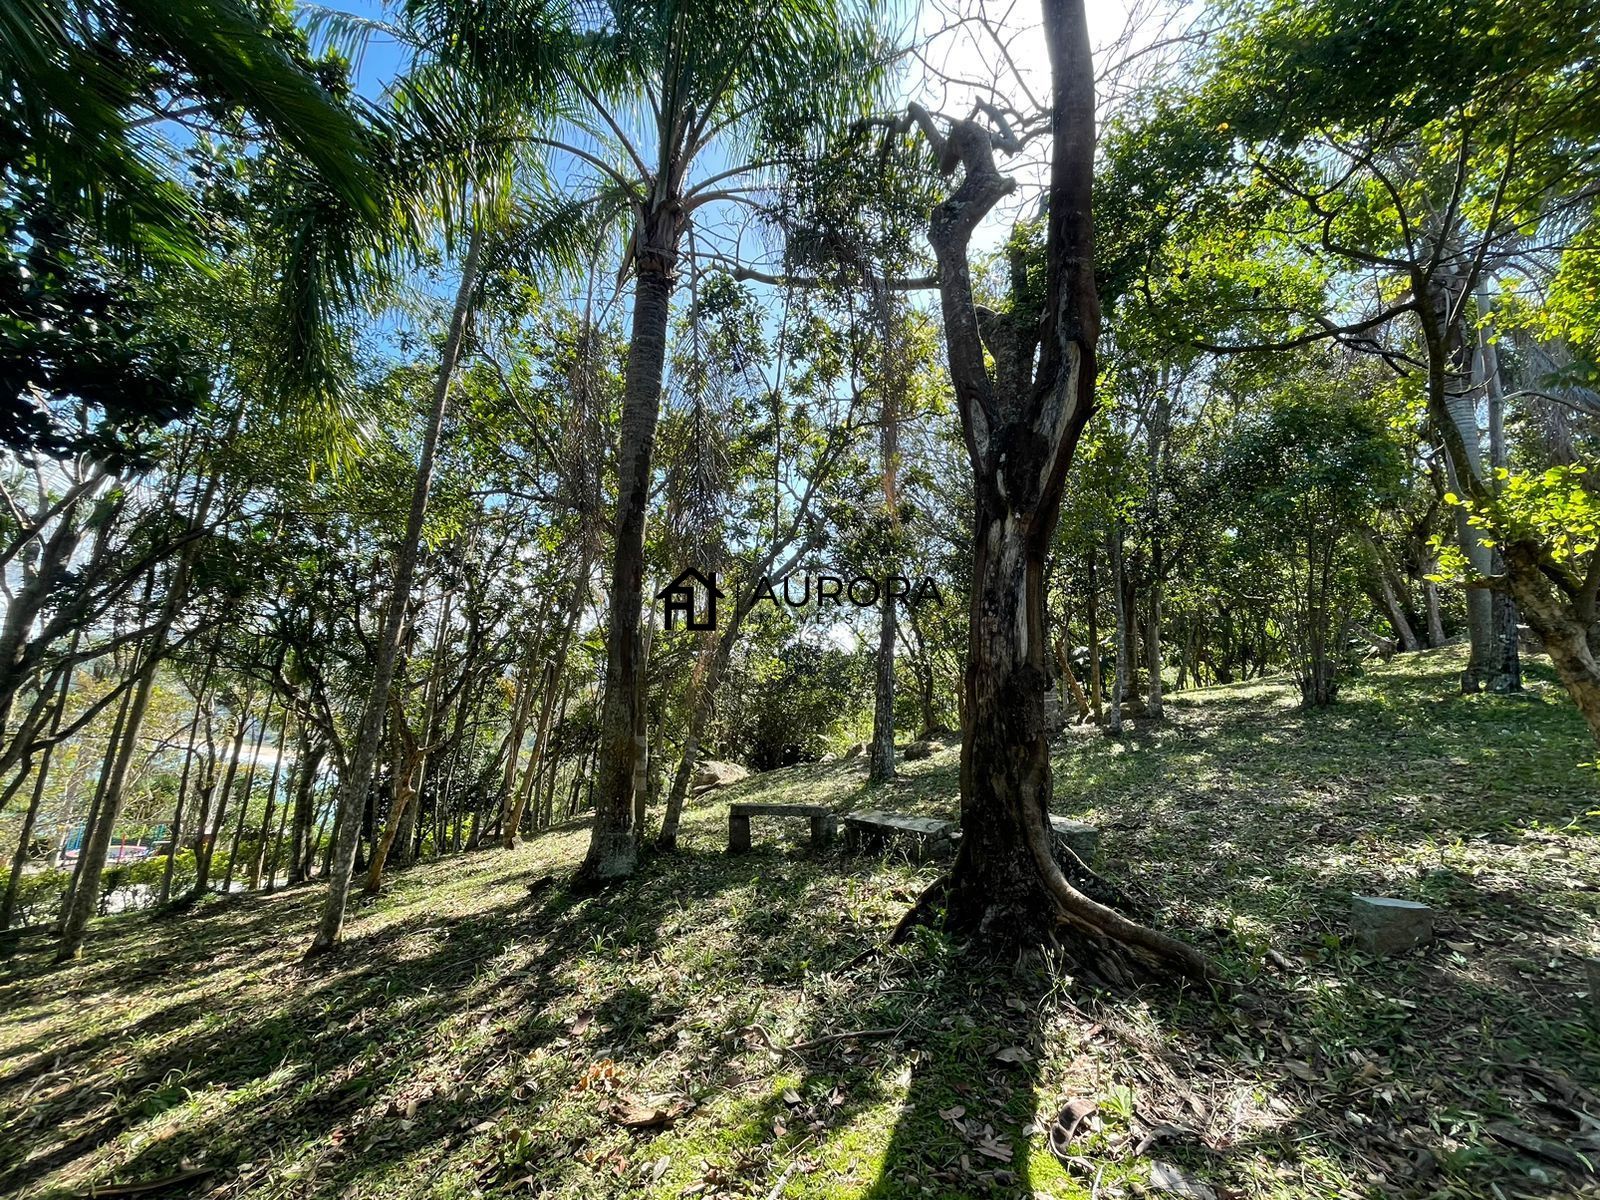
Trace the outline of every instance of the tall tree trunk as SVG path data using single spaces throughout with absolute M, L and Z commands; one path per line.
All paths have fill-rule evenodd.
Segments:
M 195 500 L 187 530 L 193 536 L 181 552 L 159 612 L 158 618 L 140 660 L 138 681 L 127 709 L 123 745 L 104 790 L 102 806 L 93 836 L 80 853 L 78 884 L 63 920 L 56 961 L 66 961 L 80 957 L 88 920 L 96 909 L 99 884 L 115 823 L 119 815 L 126 781 L 159 666 L 168 653 L 168 640 L 186 601 L 191 573 L 201 546 L 201 537 L 221 483 L 221 471 L 213 468 Z M 241 426 L 244 408 L 240 405 L 222 442 L 231 443 Z M 147 585 L 146 602 L 151 593 Z
M 37 816 L 42 800 L 52 746 L 47 746 L 42 754 L 30 799 L 18 837 L 17 849 L 14 853 L 3 899 L 0 899 L 0 934 L 10 929 L 15 913 L 22 875 L 28 859 L 28 852 Z M 24 759 L 24 776 L 29 761 Z
M 548 829 L 554 822 L 554 801 L 561 755 L 564 749 L 564 743 L 553 730 L 551 743 L 546 755 L 542 800 L 537 824 L 539 829 Z M 563 677 L 561 702 L 556 719 L 555 730 L 559 731 L 565 727 L 567 709 L 572 693 L 570 682 Z
M 336 803 L 341 819 L 328 874 L 328 893 L 308 957 L 330 950 L 340 941 L 361 827 L 360 817 L 370 793 L 399 653 L 405 636 L 405 619 L 417 562 L 438 445 L 478 286 L 485 235 L 476 225 L 471 232 L 447 337 L 442 351 L 403 538 L 397 548 L 394 579 L 376 651 L 372 689 L 366 704 L 348 770 L 340 773 Z
M 1120 521 L 1116 521 L 1108 542 L 1108 554 L 1113 583 L 1116 626 L 1116 655 L 1114 676 L 1107 727 L 1109 733 L 1119 736 L 1123 733 L 1123 699 L 1128 687 L 1129 641 L 1126 631 L 1130 623 L 1129 618 L 1126 592 L 1122 584 L 1123 574 L 1123 536 Z
M 129 771 L 138 743 L 140 727 L 148 706 L 156 672 L 156 661 L 149 661 L 143 666 L 129 706 L 113 764 L 102 789 L 99 809 L 80 849 L 78 881 L 65 915 L 56 956 L 56 962 L 70 961 L 80 955 L 88 921 L 97 912 L 99 885 L 120 809 Z M 154 646 L 149 651 L 153 660 Z
M 314 796 L 318 772 L 326 751 L 324 744 L 302 746 L 302 768 L 295 795 L 294 816 L 291 831 L 291 850 L 288 882 L 292 885 L 306 882 L 309 878 L 316 845 L 314 836 L 315 820 L 315 803 Z
M 647 811 L 650 792 L 649 781 L 650 760 L 647 689 L 643 686 L 653 645 L 655 629 L 655 615 L 653 610 L 649 619 L 641 625 L 638 661 L 641 684 L 638 703 L 635 708 L 634 729 L 634 778 L 632 788 L 634 807 L 633 824 L 636 838 L 642 841 L 647 835 Z
M 295 794 L 299 766 L 298 762 L 286 783 L 286 795 L 283 803 L 279 805 L 279 818 L 265 866 L 265 891 L 270 896 L 276 889 L 276 883 L 279 871 L 280 856 L 284 841 L 291 805 L 288 799 Z
M 1204 957 L 1185 945 L 1130 921 L 1072 887 L 1057 862 L 1047 819 L 1053 779 L 1043 703 L 1049 684 L 1043 578 L 1067 474 L 1079 437 L 1092 412 L 1099 311 L 1093 276 L 1092 190 L 1095 130 L 1094 70 L 1083 0 L 1044 0 L 1044 25 L 1053 78 L 1053 140 L 1042 318 L 979 315 L 972 293 L 967 247 L 976 225 L 1013 186 L 995 170 L 991 133 L 975 120 L 953 122 L 946 137 L 929 138 L 947 168 L 965 167 L 962 185 L 932 213 L 929 238 L 938 260 L 946 346 L 974 480 L 975 531 L 961 762 L 962 840 L 947 888 L 947 922 L 991 950 L 1052 941 L 1063 922 L 1080 930 L 1084 949 L 1109 939 L 1196 977 L 1209 973 Z M 925 134 L 935 124 L 921 113 Z
M 698 764 L 706 728 L 715 709 L 716 697 L 731 660 L 732 650 L 744 622 L 757 603 L 759 582 L 765 578 L 786 578 L 797 564 L 809 543 L 804 542 L 792 550 L 822 472 L 813 475 L 801 500 L 799 512 L 787 537 L 781 531 L 775 534 L 776 540 L 761 559 L 751 565 L 736 596 L 733 609 L 719 633 L 715 649 L 695 693 L 689 728 L 674 775 L 656 848 L 666 852 L 674 849 L 694 769 Z M 779 555 L 788 555 L 780 565 Z
M 555 708 L 564 688 L 567 659 L 577 628 L 591 595 L 590 573 L 592 564 L 591 548 L 586 536 L 568 602 L 556 632 L 557 644 L 544 676 L 541 694 L 541 707 L 535 735 L 535 744 L 510 819 L 504 832 L 504 844 L 507 849 L 514 848 L 525 809 L 547 753 Z
M 894 343 L 895 327 L 892 299 L 885 281 L 873 280 L 872 293 L 880 340 L 880 467 L 885 517 L 891 546 L 898 544 L 900 527 L 897 496 L 900 356 Z M 875 785 L 887 782 L 895 777 L 895 646 L 897 613 L 895 592 L 885 585 L 880 605 L 879 632 L 875 663 L 873 734 L 869 750 L 868 782 Z M 893 571 L 884 571 L 886 585 Z
M 1122 644 L 1122 667 L 1121 698 L 1126 709 L 1139 710 L 1143 705 L 1139 678 L 1141 662 L 1137 596 L 1134 578 L 1128 568 L 1125 530 L 1119 539 L 1120 582 L 1122 597 L 1122 615 L 1119 627 L 1119 634 Z
M 1161 626 L 1162 621 L 1159 541 L 1153 549 L 1153 564 L 1156 574 L 1149 591 L 1149 608 L 1145 646 L 1147 657 L 1148 686 L 1147 715 L 1153 720 L 1164 720 Z
M 1165 566 L 1159 507 L 1167 457 L 1167 436 L 1170 423 L 1171 395 L 1171 367 L 1163 364 L 1152 414 L 1148 423 L 1149 439 L 1149 465 L 1151 480 L 1151 572 L 1145 642 L 1147 672 L 1149 676 L 1146 708 L 1151 720 L 1164 720 L 1162 629 L 1162 600 Z
M 503 834 L 516 792 L 517 767 L 536 695 L 532 662 L 528 661 L 519 666 L 512 706 L 511 721 L 507 731 L 500 790 L 500 821 Z M 515 844 L 514 840 L 507 846 Z
M 273 696 L 269 691 L 265 699 L 256 737 L 252 747 L 251 760 L 247 768 L 241 790 L 238 817 L 221 890 L 225 895 L 229 893 L 235 875 L 239 853 L 246 824 L 262 747 L 270 724 Z
M 85 851 L 94 834 L 103 809 L 106 792 L 114 771 L 115 764 L 123 746 L 123 735 L 131 708 L 137 692 L 137 687 L 124 687 L 108 741 L 78 847 L 78 855 L 63 898 L 58 918 L 53 929 L 54 936 L 60 937 L 67 930 L 78 888 L 88 868 L 88 861 Z M 133 664 L 136 668 L 139 660 L 136 656 Z M 109 832 L 106 839 L 109 847 Z
M 589 846 L 577 877 L 581 884 L 595 885 L 632 875 L 637 862 L 638 836 L 635 820 L 636 727 L 644 685 L 640 630 L 645 565 L 644 540 L 654 442 L 659 409 L 680 222 L 678 214 L 653 211 L 642 220 L 634 238 L 637 249 L 634 304 L 621 420 L 615 540 L 607 636 L 606 686 L 596 778 L 595 814 Z
M 1412 284 L 1418 296 L 1427 300 L 1417 309 L 1427 351 L 1429 412 L 1446 449 L 1444 457 L 1449 485 L 1460 496 L 1492 491 L 1484 462 L 1476 409 L 1476 387 L 1484 383 L 1473 379 L 1478 356 L 1465 337 L 1461 317 L 1450 313 L 1457 299 L 1449 285 L 1421 278 L 1420 272 Z M 1515 691 L 1521 677 L 1514 639 L 1508 644 L 1497 631 L 1493 594 L 1485 587 L 1467 587 L 1466 600 L 1471 657 L 1460 681 L 1463 693 Z M 1494 577 L 1496 564 L 1493 549 L 1484 544 L 1482 532 L 1470 524 L 1470 513 L 1459 504 L 1453 508 L 1457 537 L 1473 574 L 1479 581 Z
M 188 903 L 198 902 L 209 888 L 211 870 L 215 851 L 228 809 L 248 727 L 248 698 L 235 716 L 235 729 L 228 753 L 229 757 L 220 785 L 215 786 L 215 808 L 211 812 L 211 824 L 208 832 L 206 821 L 213 795 L 209 792 L 203 794 L 203 803 L 197 830 L 196 857 L 196 877 L 186 898 Z
M 880 604 L 878 638 L 875 658 L 874 715 L 873 731 L 869 755 L 869 783 L 879 785 L 895 778 L 895 644 L 897 615 L 895 593 L 886 586 Z
M 282 768 L 288 736 L 288 714 L 286 705 L 280 720 L 280 730 L 275 749 L 275 760 L 268 787 L 262 822 L 258 831 L 257 845 L 252 860 L 248 890 L 254 891 L 259 889 L 266 859 Z
M 1499 491 L 1498 471 L 1509 467 L 1509 461 L 1504 429 L 1504 390 L 1498 349 L 1490 338 L 1487 322 L 1480 321 L 1477 328 L 1475 350 L 1475 376 L 1481 380 L 1485 390 L 1491 491 Z M 1516 603 L 1507 587 L 1498 587 L 1491 590 L 1491 619 L 1494 641 L 1494 660 L 1497 670 L 1487 682 L 1490 691 L 1504 693 L 1523 691 L 1518 638 L 1518 616 Z M 1496 546 L 1491 553 L 1491 568 L 1495 577 L 1503 577 L 1506 572 L 1501 550 Z M 1487 287 L 1480 278 L 1477 293 L 1480 316 L 1487 316 L 1490 302 Z
M 1414 652 L 1420 649 L 1420 644 L 1413 629 L 1397 589 L 1395 573 L 1377 541 L 1369 531 L 1362 531 L 1361 538 L 1366 554 L 1371 579 L 1375 585 L 1375 597 L 1394 630 L 1400 649 L 1405 652 Z
M 1070 696 L 1077 711 L 1077 723 L 1080 724 L 1090 716 L 1091 708 L 1087 698 L 1072 669 L 1069 649 L 1070 631 L 1065 629 L 1055 645 L 1057 665 L 1064 694 L 1061 707 L 1065 708 L 1065 696 Z
M 1096 568 L 1096 551 L 1091 548 L 1087 561 L 1087 627 L 1089 660 L 1088 675 L 1089 697 L 1094 720 L 1098 725 L 1103 719 L 1103 687 L 1099 621 L 1099 592 Z
M 176 860 L 181 847 L 183 821 L 197 747 L 198 730 L 204 707 L 209 680 L 220 638 L 213 641 L 206 670 L 196 688 L 194 712 L 189 731 L 184 762 L 175 799 L 168 840 L 168 852 L 158 896 L 158 904 L 163 907 L 169 902 Z
M 539 678 L 537 687 L 529 689 L 529 709 L 536 697 L 540 702 L 540 717 L 535 729 L 535 743 L 519 778 L 516 769 L 521 744 L 514 747 L 506 769 L 512 786 L 507 798 L 509 810 L 501 832 L 504 849 L 513 849 L 517 844 L 528 801 L 544 755 L 560 683 L 559 667 L 554 660 L 547 660 Z
M 440 700 L 444 690 L 445 672 L 445 651 L 454 608 L 454 594 L 447 583 L 441 590 L 440 613 L 429 658 L 429 675 L 424 697 L 420 758 L 416 765 L 415 794 L 412 802 L 405 807 L 394 841 L 395 849 L 390 853 L 395 866 L 407 866 L 420 852 L 423 833 L 420 817 L 423 806 L 423 794 L 434 753 L 438 746 L 438 728 L 441 723 Z M 470 662 L 463 660 L 463 676 L 469 675 Z
M 658 850 L 669 852 L 676 849 L 682 811 L 687 799 L 694 771 L 698 764 L 706 729 L 715 710 L 716 697 L 731 658 L 732 647 L 744 615 L 742 603 L 735 609 L 734 618 L 719 638 L 710 663 L 703 676 L 691 712 L 689 726 L 674 775 L 656 845 Z
M 404 822 L 405 815 L 415 803 L 420 786 L 420 776 L 425 757 L 421 744 L 409 733 L 400 701 L 396 696 L 390 721 L 394 751 L 391 773 L 392 797 L 389 814 L 375 843 L 368 866 L 363 890 L 366 895 L 377 895 L 381 890 L 384 870 Z
M 18 846 L 13 858 L 4 896 L 0 901 L 0 933 L 9 930 L 13 921 L 23 873 L 38 813 L 41 806 L 57 736 L 67 707 L 74 671 L 70 665 L 63 672 L 54 707 L 49 718 L 48 740 L 42 751 L 29 802 L 18 837 Z M 75 631 L 67 657 L 69 663 L 75 656 L 79 642 L 79 633 Z M 26 775 L 27 761 L 25 757 L 23 771 Z

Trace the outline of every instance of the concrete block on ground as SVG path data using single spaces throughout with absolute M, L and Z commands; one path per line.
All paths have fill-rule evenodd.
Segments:
M 1100 832 L 1096 826 L 1072 820 L 1064 816 L 1052 814 L 1050 820 L 1053 832 L 1057 841 L 1067 846 L 1087 866 L 1093 866 L 1099 857 L 1100 843 Z
M 1351 928 L 1356 945 L 1369 954 L 1386 955 L 1400 952 L 1428 942 L 1433 938 L 1433 910 L 1425 904 L 1394 898 L 1356 895 L 1352 897 Z

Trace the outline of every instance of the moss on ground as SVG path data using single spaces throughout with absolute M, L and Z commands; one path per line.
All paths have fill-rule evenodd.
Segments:
M 585 831 L 558 829 L 523 847 L 422 864 L 399 874 L 386 895 L 352 913 L 347 946 L 330 960 L 301 965 L 320 894 L 315 888 L 214 902 L 184 917 L 126 916 L 99 922 L 84 963 L 52 968 L 45 945 L 28 942 L 0 973 L 0 1194 L 44 1197 L 205 1169 L 169 1194 L 216 1197 L 716 1196 L 889 1198 L 1130 1195 L 1146 1187 L 1157 1160 L 1230 1197 L 1588 1195 L 1596 1179 L 1505 1141 L 1507 1128 L 1592 1156 L 1600 1062 L 1582 966 L 1600 916 L 1600 831 L 1593 744 L 1544 669 L 1534 665 L 1527 698 L 1454 696 L 1459 653 L 1445 650 L 1371 669 L 1329 713 L 1297 714 L 1282 681 L 1209 689 L 1169 699 L 1170 721 L 1118 740 L 1071 729 L 1057 759 L 1057 809 L 1101 825 L 1108 872 L 1219 957 L 1246 988 L 1237 1004 L 1170 989 L 1101 996 L 1038 965 L 977 964 L 932 930 L 893 951 L 868 955 L 938 868 L 810 851 L 803 822 L 758 823 L 752 855 L 725 855 L 727 799 L 806 801 L 955 815 L 956 750 L 904 765 L 901 781 L 869 791 L 860 761 L 762 774 L 691 807 L 678 854 L 650 860 L 634 881 L 600 898 L 525 889 L 529 878 L 576 865 Z M 1425 900 L 1439 908 L 1440 939 L 1423 952 L 1371 963 L 1341 939 L 1351 890 Z M 1069 1100 L 1098 1105 L 1056 1155 L 1047 1131 Z

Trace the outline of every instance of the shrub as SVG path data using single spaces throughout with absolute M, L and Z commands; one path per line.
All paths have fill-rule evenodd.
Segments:
M 20 927 L 35 927 L 47 923 L 58 913 L 70 881 L 70 871 L 54 868 L 36 872 L 25 873 L 20 877 L 13 923 Z

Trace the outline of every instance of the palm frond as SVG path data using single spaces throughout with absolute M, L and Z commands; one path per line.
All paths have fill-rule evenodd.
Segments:
M 378 183 L 372 168 L 367 134 L 348 106 L 339 103 L 270 36 L 250 9 L 232 0 L 121 0 L 120 6 L 155 49 L 163 50 L 187 67 L 206 93 L 246 109 L 309 162 L 346 204 L 374 219 L 378 213 Z

